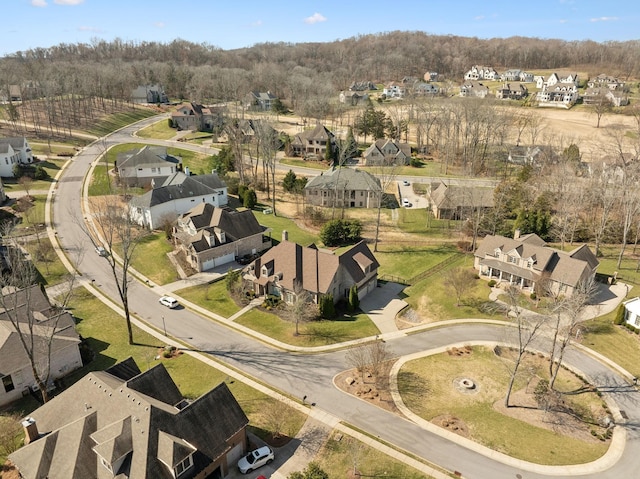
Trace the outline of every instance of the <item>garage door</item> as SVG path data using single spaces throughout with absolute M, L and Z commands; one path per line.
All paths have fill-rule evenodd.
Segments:
M 230 254 L 223 256 L 220 257 L 215 260 L 215 266 L 219 266 L 225 264 L 226 264 L 235 260 L 235 255 L 234 253 L 230 253 Z
M 227 464 L 230 469 L 236 467 L 238 461 L 242 455 L 243 451 L 242 447 L 242 443 L 239 443 L 231 449 L 227 455 Z
M 202 263 L 202 269 L 203 271 L 214 268 L 215 264 L 215 260 L 213 259 L 209 260 Z

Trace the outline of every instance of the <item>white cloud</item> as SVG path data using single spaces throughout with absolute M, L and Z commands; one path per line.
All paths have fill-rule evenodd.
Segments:
M 483 15 L 479 15 L 475 17 L 474 16 L 474 20 L 479 21 L 484 19 L 486 17 Z
M 618 19 L 618 17 L 610 17 L 602 16 L 604 17 L 592 18 L 589 20 L 592 22 L 599 22 L 604 21 L 602 22 L 611 21 L 617 21 Z
M 326 17 L 319 13 L 314 13 L 313 15 L 304 19 L 304 22 L 308 24 L 313 24 L 321 22 L 327 21 Z
M 54 0 L 54 3 L 60 5 L 69 5 L 71 6 L 78 5 L 84 2 L 84 0 Z
M 155 27 L 160 28 L 164 28 L 166 24 L 164 22 L 160 21 L 159 22 L 155 22 L 154 25 Z
M 46 0 L 31 0 L 31 5 L 37 7 L 46 7 L 47 5 L 47 4 Z
M 262 26 L 263 23 L 262 20 L 258 20 L 256 21 L 251 23 L 250 25 L 253 27 L 257 27 Z

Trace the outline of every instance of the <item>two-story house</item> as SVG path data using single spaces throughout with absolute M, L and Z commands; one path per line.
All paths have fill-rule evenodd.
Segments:
M 497 99 L 507 99 L 520 100 L 528 96 L 528 90 L 526 86 L 521 83 L 513 83 L 505 82 L 497 89 L 496 94 Z
M 11 293 L 6 293 L 3 302 L 7 308 L 0 312 L 0 395 L 0 407 L 21 398 L 30 390 L 39 388 L 34 376 L 31 362 L 28 356 L 33 355 L 36 366 L 41 368 L 39 375 L 42 380 L 48 379 L 47 388 L 56 380 L 81 367 L 82 363 L 79 346 L 80 340 L 73 317 L 67 312 L 51 306 L 48 299 L 37 284 Z M 24 349 L 20 336 L 17 332 L 16 325 L 28 339 L 29 353 Z M 45 379 L 47 366 L 51 375 Z
M 167 154 L 167 147 L 147 145 L 139 149 L 134 149 L 118 154 L 115 166 L 119 181 L 129 186 L 146 187 L 150 185 L 152 180 L 161 182 L 169 176 L 182 169 L 182 163 L 181 158 Z
M 391 82 L 384 86 L 382 94 L 386 96 L 386 98 L 394 98 L 399 99 L 404 97 L 406 93 L 406 87 L 403 83 L 399 82 Z
M 478 82 L 470 81 L 466 81 L 460 88 L 460 97 L 470 97 L 485 98 L 489 93 L 489 88 L 483 84 Z
M 165 180 L 161 185 L 157 186 L 152 182 L 152 189 L 141 196 L 132 198 L 129 204 L 129 215 L 132 221 L 144 227 L 151 229 L 161 228 L 165 223 L 173 223 L 181 215 L 200 203 L 209 203 L 217 207 L 226 206 L 228 201 L 226 184 L 214 173 L 206 175 L 188 175 L 182 172 L 176 172 Z
M 290 144 L 291 151 L 294 156 L 299 156 L 304 158 L 319 159 L 325 159 L 328 149 L 335 150 L 336 139 L 334 134 L 322 124 L 318 123 L 313 129 L 304 131 L 295 135 Z
M 34 159 L 31 147 L 25 137 L 11 137 L 7 138 L 0 138 L 0 177 L 14 177 L 13 169 L 16 164 L 29 164 L 33 163 Z
M 409 144 L 389 139 L 378 139 L 367 148 L 362 154 L 363 162 L 365 166 L 378 165 L 405 165 L 409 163 L 411 158 L 411 148 Z
M 133 103 L 140 104 L 153 104 L 168 103 L 168 98 L 161 85 L 156 84 L 152 85 L 141 85 L 132 91 L 131 99 Z
M 314 245 L 307 247 L 288 241 L 284 232 L 281 242 L 250 264 L 243 270 L 245 282 L 260 296 L 267 295 L 276 295 L 288 304 L 293 303 L 297 294 L 302 290 L 306 291 L 313 302 L 317 303 L 322 296 L 331 294 L 335 303 L 347 298 L 351 287 L 355 285 L 358 290 L 358 297 L 361 299 L 376 288 L 379 263 L 363 240 L 338 256 L 331 252 L 320 250 Z
M 210 132 L 220 128 L 224 121 L 223 117 L 224 107 L 208 107 L 192 102 L 180 104 L 171 115 L 172 125 L 180 130 L 203 131 Z
M 25 433 L 25 445 L 10 455 L 9 460 L 15 465 L 22 479 L 60 478 L 81 479 L 117 478 L 162 479 L 198 479 L 226 477 L 248 448 L 246 428 L 249 421 L 224 381 L 198 398 L 190 399 L 184 397 L 161 362 L 142 373 L 132 358 L 104 370 L 91 372 L 60 394 L 34 411 L 23 422 Z
M 494 189 L 490 187 L 452 185 L 442 182 L 431 185 L 430 204 L 433 214 L 436 219 L 442 219 L 457 220 L 466 219 L 473 216 L 477 212 L 486 212 L 494 207 Z
M 543 107 L 547 106 L 565 108 L 570 108 L 579 98 L 577 85 L 572 82 L 561 82 L 550 85 L 544 84 L 543 89 L 536 94 L 536 100 L 539 106 Z
M 311 179 L 304 188 L 305 201 L 309 205 L 328 207 L 363 208 L 373 208 L 378 207 L 382 192 L 380 180 L 373 175 L 365 171 L 343 167 L 343 168 L 330 169 Z
M 547 294 L 571 295 L 578 287 L 594 278 L 599 261 L 587 245 L 580 246 L 569 252 L 565 252 L 549 247 L 541 238 L 534 234 L 520 235 L 518 230 L 512 239 L 497 235 L 487 235 L 479 244 L 475 254 L 474 266 L 479 272 L 481 277 L 511 284 L 533 292 L 538 284 Z
M 271 111 L 274 101 L 278 98 L 274 94 L 269 91 L 265 92 L 251 91 L 247 96 L 246 101 L 247 109 L 255 111 Z
M 271 245 L 270 228 L 260 225 L 251 210 L 237 210 L 227 207 L 216 207 L 209 203 L 201 203 L 179 217 L 173 231 L 174 244 L 183 250 L 187 260 L 193 268 L 199 272 L 211 269 L 249 255 L 255 255 L 269 249 Z
M 479 65 L 474 65 L 470 70 L 465 73 L 464 78 L 466 80 L 498 80 L 500 77 L 496 70 L 492 67 L 490 67 Z

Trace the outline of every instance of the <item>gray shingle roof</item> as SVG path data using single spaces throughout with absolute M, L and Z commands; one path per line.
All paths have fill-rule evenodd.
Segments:
M 131 205 L 135 207 L 151 207 L 177 199 L 214 194 L 220 189 L 226 186 L 224 182 L 219 178 L 217 174 L 199 175 L 188 176 L 181 172 L 178 172 L 168 177 L 161 186 L 153 189 L 142 195 L 131 200 Z
M 147 145 L 139 149 L 134 149 L 118 154 L 117 159 L 117 164 L 118 168 L 143 168 L 168 166 L 168 164 L 177 165 L 181 162 L 178 158 L 167 154 L 167 148 L 159 146 L 151 146 Z
M 67 390 L 32 413 L 39 431 L 44 436 L 13 453 L 11 457 L 25 479 L 40 478 L 61 471 L 70 479 L 89 479 L 104 477 L 105 470 L 98 458 L 98 454 L 107 460 L 127 456 L 120 471 L 114 471 L 114 477 L 133 477 L 143 479 L 169 479 L 173 477 L 166 464 L 173 466 L 195 449 L 194 461 L 199 469 L 207 466 L 231 449 L 228 439 L 244 429 L 248 423 L 248 419 L 226 385 L 222 383 L 191 403 L 185 401 L 179 408 L 160 399 L 175 401 L 174 393 L 177 389 L 163 365 L 159 365 L 128 380 L 124 380 L 105 371 L 90 373 Z M 110 371 L 128 374 L 133 370 L 132 364 Z M 190 472 L 185 477 L 194 476 Z
M 380 180 L 368 172 L 349 168 L 338 168 L 324 172 L 320 175 L 313 178 L 306 184 L 305 189 L 350 190 L 377 191 L 381 191 Z

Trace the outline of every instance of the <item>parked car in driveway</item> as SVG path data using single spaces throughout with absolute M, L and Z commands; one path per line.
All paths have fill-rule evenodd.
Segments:
M 410 182 L 407 180 L 403 180 L 403 186 L 410 186 Z
M 264 446 L 250 452 L 239 460 L 237 465 L 240 472 L 244 474 L 249 473 L 266 464 L 270 464 L 274 459 L 274 453 L 268 446 Z
M 160 297 L 159 302 L 163 305 L 171 309 L 176 308 L 179 304 L 177 300 L 174 298 L 170 296 L 164 296 Z
M 403 198 L 402 201 L 402 206 L 405 207 L 411 207 L 412 205 L 410 201 L 406 198 Z

